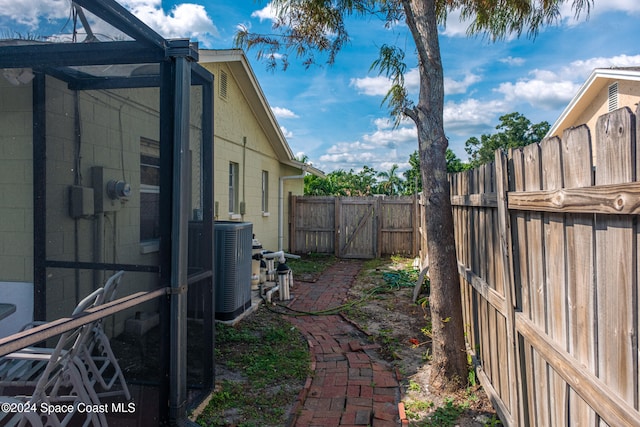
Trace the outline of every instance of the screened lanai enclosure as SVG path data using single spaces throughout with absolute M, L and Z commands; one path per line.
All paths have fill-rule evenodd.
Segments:
M 0 426 L 22 419 L 29 425 L 87 424 L 116 426 L 181 425 L 187 423 L 187 413 L 211 391 L 214 382 L 213 273 L 213 128 L 213 76 L 198 64 L 198 46 L 186 39 L 166 40 L 113 0 L 77 0 L 68 2 L 51 2 L 51 10 L 30 21 L 27 32 L 13 30 L 24 27 L 25 21 L 0 12 L 0 59 L 0 308 Z M 187 300 L 195 291 L 200 305 L 194 309 Z

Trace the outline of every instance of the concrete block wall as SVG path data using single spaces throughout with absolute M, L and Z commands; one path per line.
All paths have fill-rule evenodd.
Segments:
M 223 98 L 216 91 L 215 104 L 215 142 L 214 149 L 215 199 L 218 203 L 218 220 L 230 220 L 228 187 L 229 183 L 229 162 L 239 163 L 239 199 L 245 203 L 246 214 L 235 220 L 252 222 L 254 233 L 265 249 L 274 250 L 278 249 L 279 196 L 279 177 L 300 174 L 295 168 L 283 166 L 276 154 L 261 125 L 256 118 L 253 109 L 258 107 L 250 105 L 226 64 L 204 64 L 220 81 L 219 76 L 222 71 L 227 72 L 227 97 Z M 268 211 L 265 215 L 262 210 L 262 171 L 269 171 L 268 199 Z M 291 180 L 284 183 L 286 197 L 289 191 L 297 195 L 303 194 L 303 180 Z M 288 241 L 288 230 L 286 216 L 284 217 L 285 246 Z M 288 203 L 285 198 L 285 215 L 288 215 Z
M 32 111 L 31 102 L 32 94 L 31 85 L 11 86 L 4 78 L 0 78 L 0 90 L 3 94 L 0 98 L 0 166 L 0 236 L 0 282 L 33 282 L 33 205 L 32 130 Z

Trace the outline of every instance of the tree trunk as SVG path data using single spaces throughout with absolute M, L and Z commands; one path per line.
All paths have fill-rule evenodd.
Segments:
M 461 295 L 455 245 L 453 219 L 446 165 L 446 151 L 448 144 L 443 125 L 444 83 L 438 36 L 435 0 L 402 0 L 410 30 L 416 43 L 420 72 L 420 92 L 418 104 L 405 113 L 415 121 L 417 127 L 426 216 L 426 230 L 431 290 L 429 299 L 432 323 L 432 367 L 431 380 L 433 385 L 442 388 L 450 386 L 454 387 L 465 384 L 467 376 L 467 360 L 465 348 Z

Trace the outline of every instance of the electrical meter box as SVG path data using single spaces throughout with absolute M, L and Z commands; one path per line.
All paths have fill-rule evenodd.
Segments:
M 91 168 L 92 181 L 94 193 L 94 210 L 96 213 L 116 211 L 120 209 L 123 203 L 127 201 L 131 191 L 130 185 L 122 179 L 122 171 L 115 169 L 111 169 L 99 166 L 95 166 Z
M 73 218 L 87 217 L 93 215 L 95 207 L 94 198 L 94 192 L 93 188 L 87 187 L 77 186 L 69 186 L 69 215 Z

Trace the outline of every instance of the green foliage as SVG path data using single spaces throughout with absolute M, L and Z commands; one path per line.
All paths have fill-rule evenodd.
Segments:
M 445 154 L 446 158 L 447 170 L 448 173 L 455 173 L 470 169 L 470 165 L 467 163 L 463 163 L 456 155 L 451 149 L 447 149 Z
M 428 411 L 436 405 L 431 401 L 424 401 L 418 400 L 416 401 L 411 401 L 405 402 L 405 407 L 406 413 L 408 418 L 416 420 L 422 417 L 418 414 L 421 412 L 423 413 Z
M 408 162 L 411 168 L 402 173 L 405 179 L 404 194 L 409 195 L 420 193 L 422 190 L 422 180 L 420 168 L 420 160 L 419 155 L 417 150 L 410 154 Z
M 405 52 L 397 46 L 390 46 L 385 44 L 380 48 L 379 57 L 371 66 L 370 71 L 377 68 L 379 75 L 385 75 L 392 83 L 391 88 L 383 99 L 382 104 L 387 104 L 389 108 L 391 116 L 395 118 L 395 126 L 398 126 L 406 110 L 410 109 L 413 105 L 412 101 L 408 98 L 408 93 L 404 83 L 404 77 L 407 67 L 404 61 Z
M 377 191 L 379 194 L 392 195 L 397 195 L 401 193 L 402 188 L 404 184 L 401 178 L 396 175 L 398 168 L 398 164 L 393 164 L 391 168 L 388 172 L 378 172 L 377 177 L 382 179 L 377 186 Z
M 452 399 L 446 399 L 444 405 L 437 408 L 428 418 L 424 426 L 427 427 L 450 427 L 454 426 L 457 420 L 466 409 L 464 405 L 455 404 Z
M 510 148 L 515 148 L 525 146 L 532 143 L 537 143 L 542 140 L 550 128 L 549 122 L 544 121 L 533 125 L 531 121 L 519 113 L 514 112 L 499 117 L 500 124 L 496 126 L 497 132 L 493 134 L 483 134 L 480 138 L 472 137 L 465 142 L 465 149 L 471 158 L 470 165 L 472 168 L 494 160 L 495 152 L 498 149 L 506 150 Z
M 399 166 L 395 164 L 387 171 L 379 172 L 372 168 L 365 165 L 361 171 L 356 174 L 352 168 L 348 173 L 342 170 L 330 172 L 324 179 L 313 175 L 306 175 L 304 181 L 304 194 L 315 196 L 367 196 L 375 194 L 396 195 L 412 195 L 422 191 L 422 183 L 419 154 L 417 150 L 410 154 L 408 161 L 411 168 L 403 172 L 402 176 L 398 175 Z M 461 161 L 452 150 L 447 149 L 446 155 L 447 161 L 447 172 L 454 173 L 469 169 L 469 165 Z
M 556 0 L 539 2 L 521 1 L 482 2 L 465 0 L 443 2 L 452 9 L 459 8 L 461 13 L 461 20 L 471 20 L 471 24 L 468 30 L 468 34 L 483 34 L 495 41 L 514 34 L 518 37 L 525 33 L 530 37 L 535 37 L 541 28 L 546 25 L 554 24 L 560 19 L 560 6 L 568 1 L 564 0 Z M 572 8 L 577 18 L 583 10 L 588 14 L 594 0 L 572 0 Z
M 317 274 L 322 272 L 336 261 L 335 256 L 328 254 L 312 253 L 305 255 L 298 259 L 287 259 L 286 263 L 294 273 L 294 275 Z
M 422 388 L 419 383 L 418 383 L 413 380 L 409 380 L 408 390 L 411 391 L 420 392 Z
M 500 419 L 495 414 L 488 420 L 484 423 L 484 426 L 486 427 L 492 427 L 501 426 L 503 425 Z
M 378 173 L 372 168 L 365 165 L 361 171 L 356 174 L 352 169 L 348 172 L 341 170 L 334 171 L 328 174 L 323 178 L 311 175 L 305 176 L 304 185 L 305 183 L 304 195 L 325 196 L 364 196 L 376 194 L 377 178 Z
M 472 358 L 470 354 L 467 354 L 468 376 L 468 386 L 473 387 L 477 386 L 477 380 L 476 373 Z

